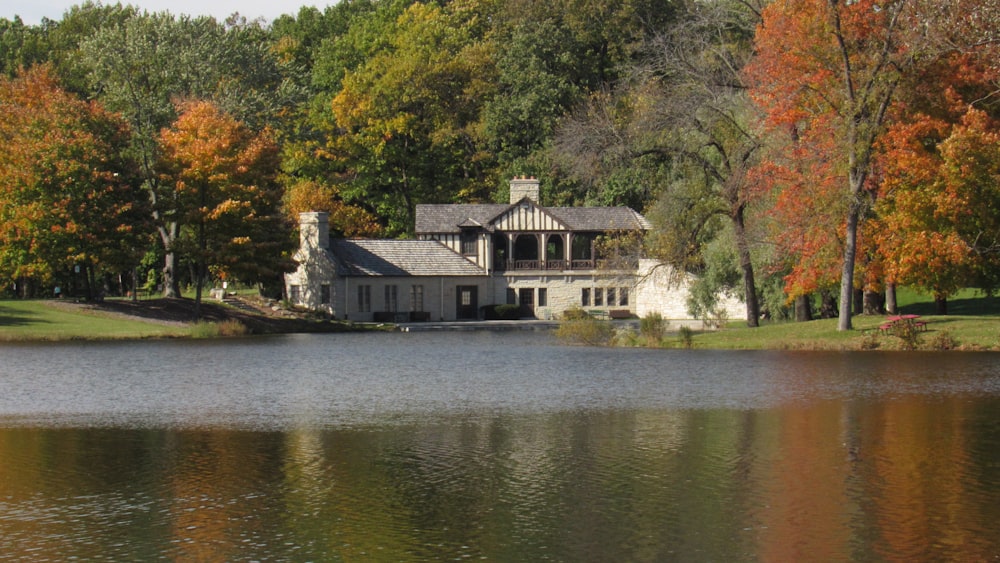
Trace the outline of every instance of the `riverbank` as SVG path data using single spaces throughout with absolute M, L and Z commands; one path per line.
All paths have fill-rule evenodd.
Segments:
M 303 312 L 286 310 L 255 299 L 244 299 L 232 304 L 204 301 L 201 305 L 201 321 L 194 323 L 194 301 L 190 299 L 153 299 L 137 301 L 110 299 L 100 303 L 85 303 L 66 300 L 18 300 L 0 301 L 0 341 L 121 340 L 131 339 L 216 337 L 231 334 L 328 333 L 395 329 L 395 326 L 362 324 L 333 321 Z M 854 318 L 855 331 L 838 332 L 836 319 L 817 320 L 803 323 L 766 323 L 759 328 L 748 328 L 740 322 L 731 322 L 725 329 L 714 331 L 685 330 L 691 326 L 687 321 L 671 321 L 662 340 L 654 342 L 640 337 L 627 338 L 617 344 L 672 348 L 759 350 L 889 350 L 919 349 L 932 350 L 1000 350 L 1000 314 L 996 314 L 996 298 L 983 297 L 954 304 L 957 315 L 942 316 L 922 314 L 927 329 L 907 339 L 878 329 L 885 321 L 884 316 L 858 316 Z M 511 321 L 514 329 L 553 330 L 558 324 Z M 401 329 L 412 331 L 445 330 L 431 323 L 422 325 L 404 325 Z M 477 322 L 458 327 L 462 329 L 494 330 Z M 618 325 L 619 333 L 638 332 L 633 324 Z M 910 311 L 925 312 L 917 302 L 909 306 Z
M 199 320 L 195 322 L 195 302 L 190 299 L 159 299 L 137 300 L 109 299 L 102 302 L 78 302 L 71 300 L 0 300 L 0 341 L 121 340 L 155 338 L 187 338 L 225 334 L 272 334 L 337 332 L 369 330 L 361 325 L 333 321 L 293 311 L 273 310 L 264 303 L 248 300 L 225 304 L 213 301 L 202 301 Z

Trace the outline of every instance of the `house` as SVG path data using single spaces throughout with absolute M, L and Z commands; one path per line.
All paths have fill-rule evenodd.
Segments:
M 683 306 L 684 288 L 651 287 L 647 280 L 658 277 L 642 275 L 640 268 L 653 272 L 651 261 L 607 260 L 599 255 L 598 240 L 607 235 L 633 234 L 639 236 L 651 227 L 642 215 L 627 207 L 547 207 L 539 205 L 539 181 L 533 178 L 516 178 L 510 182 L 510 201 L 506 204 L 464 204 L 418 205 L 416 211 L 415 240 L 350 240 L 330 238 L 327 214 L 315 212 L 300 215 L 300 248 L 295 257 L 299 268 L 286 276 L 286 292 L 290 302 L 353 321 L 473 320 L 483 318 L 485 305 L 518 304 L 521 316 L 545 319 L 558 318 L 566 309 L 579 308 L 609 316 L 642 315 L 665 307 L 664 301 L 674 301 L 670 318 L 676 318 Z

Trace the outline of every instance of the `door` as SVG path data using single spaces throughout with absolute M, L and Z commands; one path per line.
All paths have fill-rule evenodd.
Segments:
M 457 286 L 456 291 L 456 297 L 457 301 L 456 314 L 457 318 L 461 320 L 474 320 L 478 318 L 478 286 Z
M 522 317 L 535 317 L 534 306 L 534 288 L 521 288 L 519 291 L 519 295 L 520 313 Z

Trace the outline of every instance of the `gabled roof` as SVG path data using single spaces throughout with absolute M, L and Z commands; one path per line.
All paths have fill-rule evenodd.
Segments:
M 488 229 L 490 221 L 508 209 L 511 205 L 505 204 L 421 204 L 416 206 L 416 222 L 415 229 L 416 233 L 456 233 L 461 231 L 461 227 L 473 224 L 483 226 Z
M 353 240 L 331 239 L 330 250 L 337 265 L 338 276 L 476 276 L 486 275 L 485 270 L 436 241 L 430 240 Z
M 481 225 L 489 231 L 493 230 L 493 223 L 518 204 L 425 204 L 417 205 L 415 230 L 416 234 L 459 233 L 462 227 Z M 570 230 L 581 231 L 649 230 L 651 226 L 645 217 L 628 207 L 548 207 L 538 206 L 532 203 L 540 210 L 556 219 Z

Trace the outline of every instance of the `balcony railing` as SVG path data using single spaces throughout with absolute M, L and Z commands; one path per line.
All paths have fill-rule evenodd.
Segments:
M 508 261 L 499 259 L 495 265 L 498 271 L 524 271 L 528 270 L 545 271 L 590 270 L 613 267 L 634 269 L 638 267 L 638 261 L 633 262 L 629 261 L 613 265 L 605 260 L 550 260 L 546 261 L 534 260 L 518 260 Z

